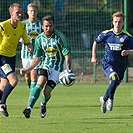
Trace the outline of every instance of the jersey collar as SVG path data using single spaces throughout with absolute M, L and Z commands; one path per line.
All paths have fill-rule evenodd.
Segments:
M 123 29 L 121 32 L 117 33 L 115 32 L 113 28 L 112 27 L 112 32 L 113 30 L 114 34 L 118 35 L 122 33 Z

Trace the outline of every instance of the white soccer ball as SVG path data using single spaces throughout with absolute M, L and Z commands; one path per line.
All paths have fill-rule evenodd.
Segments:
M 68 87 L 74 84 L 76 79 L 76 77 L 72 70 L 64 70 L 64 71 L 60 73 L 59 78 L 59 82 L 63 85 Z

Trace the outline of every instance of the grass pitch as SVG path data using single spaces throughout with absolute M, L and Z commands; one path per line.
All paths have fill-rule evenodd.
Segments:
M 40 109 L 39 109 L 41 97 L 39 99 L 36 103 L 32 111 L 31 118 L 27 119 L 23 116 L 22 111 L 26 106 L 29 93 L 29 90 L 25 84 L 26 83 L 19 83 L 12 93 L 9 97 L 7 101 L 9 115 L 8 119 L 0 114 L 0 133 L 133 133 L 132 116 L 133 112 L 132 107 L 132 89 L 133 87 L 131 83 L 123 83 L 118 87 L 116 91 L 113 111 L 107 111 L 106 114 L 102 114 L 100 110 L 100 106 L 99 97 L 104 94 L 108 84 L 75 84 L 70 87 L 65 87 L 59 84 L 52 93 L 52 97 L 47 105 L 47 114 L 44 119 L 40 118 Z

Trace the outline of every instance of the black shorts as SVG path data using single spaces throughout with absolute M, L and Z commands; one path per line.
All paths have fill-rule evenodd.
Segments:
M 2 55 L 0 55 L 0 77 L 2 78 L 6 78 L 10 73 L 15 72 L 16 57 L 16 56 L 11 57 L 7 57 Z

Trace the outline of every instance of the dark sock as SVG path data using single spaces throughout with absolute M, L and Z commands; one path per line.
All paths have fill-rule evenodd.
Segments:
M 1 100 L 3 92 L 3 91 L 0 90 L 0 100 Z
M 9 94 L 10 94 L 14 87 L 9 83 L 5 86 L 2 96 L 1 103 L 2 104 L 6 104 L 6 100 Z
M 119 84 L 115 81 L 111 81 L 111 82 L 107 90 L 106 91 L 106 92 L 104 96 L 104 101 L 107 101 L 109 99 L 107 98 L 113 99 L 114 98 L 114 94 L 116 89 L 118 85 Z

